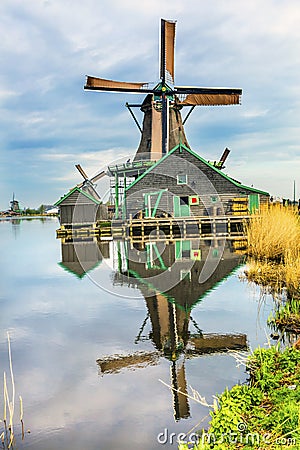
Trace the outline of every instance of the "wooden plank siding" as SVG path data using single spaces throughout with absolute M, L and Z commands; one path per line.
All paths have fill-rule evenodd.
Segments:
M 105 209 L 104 205 L 100 205 L 98 201 L 93 199 L 92 197 L 77 188 L 73 189 L 55 204 L 59 206 L 60 212 L 60 224 L 65 226 L 66 225 L 91 225 L 97 222 L 105 213 L 104 209 Z
M 249 195 L 257 194 L 261 204 L 268 203 L 269 193 L 245 186 L 225 175 L 193 152 L 185 146 L 181 145 L 174 149 L 157 163 L 149 169 L 126 189 L 126 217 L 136 216 L 138 212 L 144 210 L 144 194 L 166 189 L 162 195 L 158 209 L 158 214 L 163 211 L 168 215 L 173 215 L 173 196 L 186 197 L 195 195 L 199 195 L 199 205 L 190 205 L 190 214 L 196 216 L 232 214 L 230 206 L 235 197 L 248 199 Z M 177 175 L 187 176 L 187 184 L 178 184 Z M 155 194 L 153 197 L 153 205 L 155 202 Z

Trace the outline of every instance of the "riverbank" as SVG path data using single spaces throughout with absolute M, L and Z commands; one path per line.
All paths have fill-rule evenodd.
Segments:
M 249 449 L 300 449 L 300 429 L 299 416 L 300 394 L 300 351 L 292 347 L 282 350 L 274 346 L 268 349 L 258 348 L 244 361 L 249 375 L 249 383 L 245 385 L 237 385 L 217 397 L 215 408 L 211 413 L 211 420 L 209 430 L 200 432 L 197 438 L 198 443 L 194 445 L 185 443 L 179 445 L 179 450 L 193 449 L 198 450 L 208 450 L 213 448 L 218 450 Z M 196 440 L 195 434 L 192 440 Z
M 260 286 L 262 296 L 266 293 L 272 294 L 275 307 L 267 322 L 273 328 L 274 334 L 279 340 L 278 344 L 267 349 L 258 347 L 246 360 L 242 355 L 237 355 L 237 361 L 244 364 L 249 375 L 248 385 L 237 385 L 217 396 L 211 416 L 209 430 L 200 432 L 197 444 L 180 444 L 179 449 L 207 450 L 213 448 L 219 450 L 232 449 L 300 449 L 300 342 L 299 338 L 300 330 L 300 223 L 298 213 L 291 208 L 273 207 L 253 217 L 247 229 L 247 268 L 244 275 L 246 280 Z M 280 349 L 280 338 L 284 338 L 284 333 L 288 333 L 288 341 L 290 346 Z

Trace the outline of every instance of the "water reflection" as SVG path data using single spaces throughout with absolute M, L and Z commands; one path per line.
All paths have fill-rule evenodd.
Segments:
M 93 270 L 100 265 L 103 259 L 109 259 L 109 242 L 100 242 L 94 237 L 72 237 L 61 240 L 61 249 L 62 261 L 58 264 L 63 268 L 79 278 L 83 278 L 87 273 Z
M 153 347 L 153 351 L 139 351 L 125 355 L 113 354 L 100 357 L 97 361 L 101 375 L 116 374 L 126 369 L 144 368 L 150 365 L 157 365 L 162 357 L 170 361 L 170 383 L 172 390 L 174 417 L 176 421 L 190 417 L 190 409 L 187 394 L 187 383 L 185 371 L 185 360 L 213 353 L 221 353 L 236 349 L 247 350 L 247 335 L 240 333 L 219 333 L 217 328 L 214 333 L 205 333 L 205 323 L 198 324 L 192 316 L 192 310 L 203 300 L 206 295 L 228 276 L 242 263 L 243 259 L 236 251 L 237 244 L 233 246 L 231 241 L 205 241 L 193 240 L 157 241 L 153 240 L 146 242 L 134 243 L 130 240 L 110 242 L 99 241 L 95 238 L 71 238 L 61 242 L 62 260 L 60 265 L 80 278 L 98 266 L 104 260 L 110 259 L 111 253 L 117 254 L 114 259 L 113 286 L 133 286 L 139 289 L 145 300 L 146 316 L 136 337 L 132 337 L 136 345 L 149 340 Z M 216 268 L 204 282 L 199 282 L 200 275 L 209 257 L 217 259 Z M 145 333 L 145 328 L 150 325 L 151 332 Z

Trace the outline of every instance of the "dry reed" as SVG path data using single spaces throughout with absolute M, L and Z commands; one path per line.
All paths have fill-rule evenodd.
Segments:
M 273 293 L 281 293 L 285 287 L 289 298 L 300 298 L 300 222 L 299 217 L 294 209 L 280 206 L 274 206 L 253 216 L 247 228 L 248 254 L 252 256 L 248 261 L 248 266 L 245 273 L 249 281 L 253 281 L 261 286 L 268 286 Z
M 13 369 L 11 347 L 9 332 L 7 332 L 8 354 L 10 376 L 10 380 L 11 384 L 10 389 L 12 394 L 10 399 L 9 391 L 7 381 L 6 373 L 4 371 L 3 378 L 3 390 L 4 396 L 3 417 L 4 429 L 0 435 L 2 443 L 2 448 L 6 450 L 13 448 L 14 444 L 15 435 L 14 434 L 14 427 L 13 423 L 14 419 L 15 403 L 15 386 Z M 22 439 L 24 434 L 23 421 L 23 403 L 22 398 L 23 397 L 19 396 L 20 404 L 20 420 L 22 427 Z M 7 415 L 7 409 L 9 414 Z
M 247 229 L 248 253 L 255 258 L 261 260 L 272 260 L 279 261 L 283 259 L 287 250 L 296 253 L 300 251 L 300 225 L 298 213 L 294 209 L 276 205 L 264 210 L 259 213 L 253 215 Z

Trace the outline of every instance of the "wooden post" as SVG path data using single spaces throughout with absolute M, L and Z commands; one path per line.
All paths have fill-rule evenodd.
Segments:
M 116 171 L 115 178 L 115 218 L 118 219 L 119 219 L 119 181 L 117 172 Z

